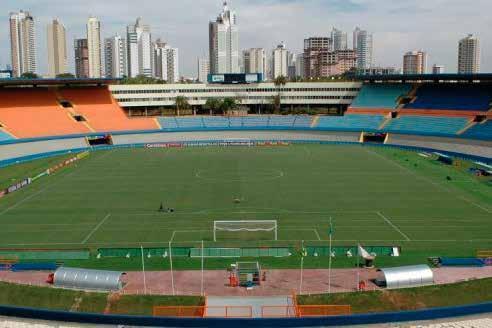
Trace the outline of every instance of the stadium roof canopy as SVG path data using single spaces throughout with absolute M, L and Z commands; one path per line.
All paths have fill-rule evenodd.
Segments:
M 480 74 L 399 74 L 377 75 L 356 75 L 355 79 L 367 82 L 420 82 L 418 83 L 432 82 L 492 82 L 492 73 L 482 73 Z
M 99 86 L 112 84 L 117 83 L 119 79 L 104 78 L 92 79 L 63 78 L 47 79 L 37 79 L 15 78 L 10 78 L 6 79 L 0 79 L 0 87 L 25 87 L 30 86 L 34 87 L 39 86 L 66 86 L 70 85 L 87 86 Z

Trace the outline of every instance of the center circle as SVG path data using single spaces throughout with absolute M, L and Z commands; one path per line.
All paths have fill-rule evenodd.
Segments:
M 198 170 L 195 174 L 196 178 L 209 181 L 226 182 L 241 182 L 262 181 L 278 179 L 284 177 L 284 172 L 280 170 L 276 169 L 263 169 L 245 172 L 229 171 L 225 170 L 217 171 L 204 169 L 206 170 Z

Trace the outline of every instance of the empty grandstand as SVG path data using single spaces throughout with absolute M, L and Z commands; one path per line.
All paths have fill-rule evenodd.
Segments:
M 424 84 L 418 87 L 415 96 L 404 108 L 409 109 L 448 110 L 479 111 L 488 111 L 492 106 L 492 85 L 472 84 L 465 84 L 447 83 L 445 84 Z
M 398 106 L 400 97 L 405 96 L 411 91 L 412 87 L 410 84 L 364 84 L 358 95 L 351 104 L 351 108 L 364 109 L 396 109 Z
M 410 134 L 414 133 L 418 134 L 441 135 L 439 134 L 455 135 L 471 120 L 467 118 L 457 117 L 442 117 L 426 116 L 406 115 L 393 119 L 385 126 L 384 130 L 388 132 L 406 133 Z
M 114 131 L 137 130 L 146 130 L 159 128 L 153 120 L 137 118 L 138 119 L 129 119 L 118 104 L 113 98 L 107 87 L 92 87 L 88 88 L 62 88 L 59 93 L 63 98 L 71 103 L 75 112 L 83 116 L 90 126 L 96 131 Z
M 5 88 L 0 90 L 0 97 L 2 100 L 0 103 L 0 124 L 14 136 L 20 138 L 28 138 L 35 137 L 73 134 L 90 133 L 91 131 L 88 127 L 74 118 L 72 113 L 59 104 L 56 94 L 52 89 L 44 88 L 29 88 L 9 89 Z

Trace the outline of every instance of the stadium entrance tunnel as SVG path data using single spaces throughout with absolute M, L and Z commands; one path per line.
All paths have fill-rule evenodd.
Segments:
M 111 135 L 98 135 L 96 136 L 89 136 L 86 138 L 88 146 L 96 146 L 109 145 L 113 145 L 113 140 Z
M 361 138 L 363 143 L 373 143 L 384 144 L 386 141 L 388 137 L 388 134 L 386 133 L 367 133 L 363 132 Z

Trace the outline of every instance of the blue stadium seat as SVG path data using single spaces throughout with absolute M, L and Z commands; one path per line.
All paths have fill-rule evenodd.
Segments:
M 176 120 L 178 127 L 182 129 L 201 129 L 205 128 L 204 123 L 202 117 L 177 117 Z
M 346 114 L 348 115 L 337 117 L 339 116 L 321 116 L 318 123 L 317 128 L 325 129 L 344 130 L 359 130 L 364 129 L 377 130 L 379 126 L 383 123 L 384 119 L 384 115 L 376 115 L 350 114 Z
M 205 127 L 208 128 L 229 128 L 230 124 L 229 118 L 225 117 L 203 117 L 203 122 Z
M 243 126 L 246 127 L 268 127 L 269 123 L 269 117 L 267 116 L 255 116 L 249 117 L 243 117 Z
M 178 127 L 178 125 L 175 117 L 159 117 L 158 120 L 160 125 L 162 129 L 177 129 Z
M 487 111 L 491 108 L 492 102 L 492 86 L 488 85 L 459 85 L 455 84 L 429 85 L 424 84 L 418 88 L 415 100 L 405 106 L 405 108 L 412 109 L 454 110 Z
M 492 140 L 492 120 L 487 120 L 487 121 L 480 124 L 477 124 L 466 131 L 463 135 L 464 137 L 480 139 Z
M 229 123 L 231 128 L 241 128 L 243 125 L 243 118 L 241 117 L 230 117 L 229 119 Z
M 351 105 L 352 108 L 380 108 L 395 109 L 398 105 L 397 101 L 399 97 L 406 95 L 412 90 L 412 86 L 408 84 L 364 84 L 359 93 Z
M 0 142 L 3 141 L 12 140 L 13 138 L 8 134 L 0 130 Z
M 272 115 L 271 117 L 270 115 L 269 126 L 272 127 L 293 127 L 295 122 L 296 116 L 290 115 L 284 115 L 286 116 L 278 115 Z
M 441 135 L 439 134 L 451 135 L 456 134 L 468 124 L 470 118 L 453 117 L 419 116 L 410 115 L 406 116 L 400 116 L 399 118 L 393 119 L 387 124 L 384 130 L 388 132 L 393 132 L 417 134 L 422 134 Z
M 310 128 L 313 118 L 312 116 L 299 115 L 295 117 L 294 125 L 293 126 L 297 128 Z

